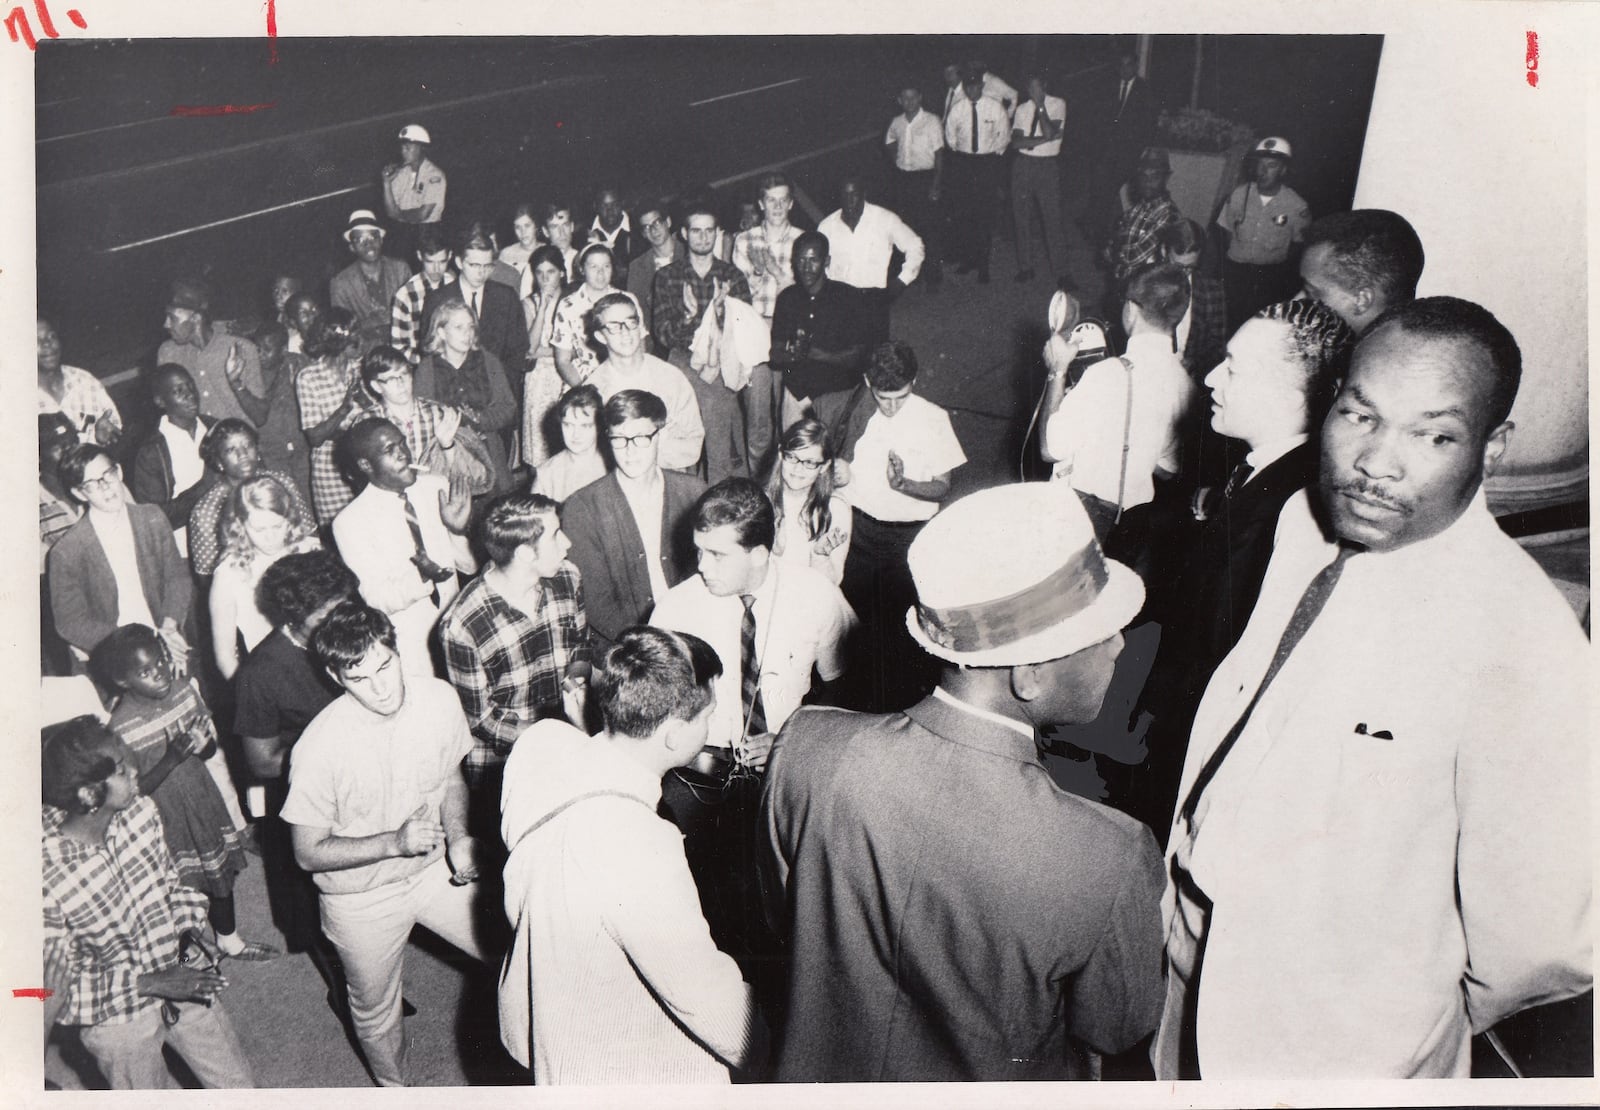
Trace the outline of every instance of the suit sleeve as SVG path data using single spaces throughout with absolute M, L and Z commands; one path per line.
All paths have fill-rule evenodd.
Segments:
M 1121 857 L 1108 861 L 1112 867 L 1122 870 L 1122 884 L 1114 902 L 1105 931 L 1085 965 L 1072 978 L 1067 989 L 1068 1026 L 1073 1036 L 1105 1055 L 1125 1051 L 1155 1029 L 1160 1020 L 1165 999 L 1161 898 L 1165 885 L 1162 861 L 1151 832 L 1141 826 Z
M 161 507 L 166 505 L 174 492 L 170 487 L 161 462 L 160 444 L 152 438 L 142 444 L 136 452 L 129 487 L 138 503 Z
M 502 356 L 505 366 L 521 369 L 527 360 L 530 349 L 530 341 L 520 300 L 516 291 L 506 288 L 506 295 L 503 299 L 507 307 L 506 334 Z M 513 409 L 513 423 L 516 417 Z
M 1458 813 L 1457 886 L 1468 961 L 1464 983 L 1467 1006 L 1475 1034 L 1523 1008 L 1569 998 L 1591 988 L 1593 976 L 1591 898 L 1592 858 L 1583 848 L 1590 825 L 1588 682 L 1591 648 L 1567 613 L 1556 614 L 1569 628 L 1546 628 L 1503 646 L 1500 666 L 1475 678 L 1474 688 L 1493 692 L 1458 752 L 1456 787 Z
M 584 595 L 585 612 L 588 628 L 604 642 L 595 642 L 592 647 L 597 656 L 602 653 L 606 645 L 615 641 L 625 625 L 614 579 L 607 564 L 595 521 L 599 508 L 593 499 L 570 499 L 567 512 L 563 512 L 563 522 L 570 544 L 568 560 L 579 569 Z
M 158 561 L 161 576 L 158 612 L 152 613 L 158 622 L 171 618 L 181 631 L 185 628 L 193 596 L 193 579 L 185 561 L 179 552 L 172 532 L 163 521 L 159 526 L 151 527 L 149 533 L 155 546 L 155 556 Z
M 51 552 L 47 560 L 51 607 L 57 632 L 66 642 L 86 653 L 114 629 L 114 624 L 95 619 L 84 586 L 88 572 L 83 559 L 69 558 L 77 549 L 60 542 Z
M 483 427 L 488 430 L 500 430 L 514 425 L 517 420 L 517 402 L 509 381 L 505 367 L 492 352 L 485 351 L 485 370 L 490 392 L 489 402 L 482 410 Z

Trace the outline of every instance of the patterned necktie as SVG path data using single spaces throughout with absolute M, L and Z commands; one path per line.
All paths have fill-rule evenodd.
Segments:
M 1248 462 L 1242 462 L 1233 469 L 1223 488 L 1222 495 L 1225 500 L 1233 498 L 1238 491 L 1244 486 L 1254 469 Z
M 408 491 L 399 492 L 407 525 L 413 541 L 416 554 L 424 558 L 429 558 L 414 505 L 410 499 Z M 431 599 L 436 608 L 440 603 L 440 596 L 437 584 L 430 579 L 418 568 L 419 575 L 429 582 L 431 590 Z
M 758 735 L 768 730 L 760 691 L 760 672 L 756 648 L 756 623 L 753 611 L 756 598 L 753 594 L 740 595 L 745 609 L 741 623 L 741 706 L 747 725 L 744 735 Z
M 1199 772 L 1179 812 L 1189 827 L 1189 838 L 1192 842 L 1198 823 L 1197 816 L 1202 795 L 1244 730 L 1255 708 L 1285 662 L 1325 606 L 1350 557 L 1357 549 L 1341 545 L 1335 560 L 1314 577 L 1302 595 L 1281 637 L 1269 666 L 1250 703 Z
M 969 100 L 971 111 L 971 130 L 970 151 L 973 155 L 979 153 L 978 137 L 979 125 L 978 102 L 974 100 Z

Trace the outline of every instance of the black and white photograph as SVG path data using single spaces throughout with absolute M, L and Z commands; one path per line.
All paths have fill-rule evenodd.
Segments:
M 148 1106 L 185 1087 L 222 1106 L 378 1087 L 451 1088 L 451 1100 L 521 1097 L 588 1105 L 1595 1105 L 1593 706 L 1588 485 L 1597 13 L 1553 0 L 1063 6 L 658 5 L 560 11 L 508 5 L 23 1 L 3 19 L 2 364 L 22 365 L 27 303 L 36 306 L 38 607 L 23 575 L 35 549 L 12 534 L 3 648 L 18 731 L 0 795 L 6 823 L 0 1083 L 24 1107 L 72 1097 Z M 5 465 L 22 473 L 27 429 L 6 405 Z

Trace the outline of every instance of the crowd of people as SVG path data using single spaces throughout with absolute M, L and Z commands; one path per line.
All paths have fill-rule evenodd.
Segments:
M 1063 287 L 1052 312 L 1037 445 L 1050 477 L 950 496 L 966 454 L 946 411 L 918 390 L 920 340 L 894 319 L 905 286 L 940 287 L 946 263 L 987 283 L 995 215 L 1013 215 L 1019 282 L 1067 270 L 1060 167 L 1067 103 L 1036 73 L 1018 91 L 976 62 L 949 68 L 942 115 L 909 84 L 885 133 L 894 208 L 869 202 L 863 176 L 839 182 L 839 207 L 810 230 L 791 223 L 794 184 L 767 174 L 734 228 L 702 196 L 625 205 L 615 187 L 600 188 L 585 234 L 567 202 L 517 205 L 504 245 L 493 220 L 456 218 L 425 127 L 404 126 L 377 211 L 352 211 L 342 232 L 353 259 L 322 293 L 285 274 L 261 323 L 218 321 L 204 281 L 174 280 L 157 367 L 142 378 L 160 421 L 139 444 L 95 376 L 64 364 L 55 327 L 38 320 L 45 961 L 49 1022 L 75 1027 L 110 1087 L 171 1087 L 164 1044 L 208 1087 L 253 1083 L 226 1001 L 225 960 L 311 959 L 378 1085 L 407 1083 L 404 965 L 415 926 L 498 971 L 502 1045 L 537 1083 L 1465 1076 L 1471 1035 L 1520 1010 L 1590 989 L 1589 864 L 1569 839 L 1588 819 L 1584 630 L 1536 565 L 1494 525 L 1480 488 L 1505 451 L 1521 365 L 1516 341 L 1483 306 L 1416 294 L 1425 252 L 1409 222 L 1387 210 L 1312 216 L 1286 180 L 1288 140 L 1263 138 L 1209 231 L 1172 204 L 1166 153 L 1146 146 L 1150 93 L 1128 57 L 1106 108 L 1115 129 L 1085 211 L 1110 290 L 1099 304 Z M 257 856 L 283 939 L 241 936 L 234 880 Z M 1061 757 L 1090 769 L 1059 786 Z

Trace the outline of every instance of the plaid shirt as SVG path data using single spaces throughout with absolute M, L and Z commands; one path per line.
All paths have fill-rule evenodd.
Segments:
M 42 414 L 60 412 L 68 416 L 84 442 L 97 442 L 91 430 L 97 424 L 110 426 L 112 433 L 117 434 L 123 430 L 118 408 L 106 389 L 92 373 L 76 367 L 63 365 L 61 369 L 63 380 L 63 398 L 59 403 L 44 389 L 38 389 L 38 412 Z
M 219 560 L 221 544 L 218 528 L 225 506 L 235 489 L 226 482 L 218 482 L 197 501 L 190 515 L 187 534 L 191 565 L 195 576 L 208 576 L 213 573 Z M 288 475 L 278 471 L 263 469 L 256 471 L 256 477 L 269 477 L 278 481 L 290 494 L 293 519 L 314 530 L 315 522 L 304 502 L 297 483 Z
M 1184 366 L 1197 381 L 1203 379 L 1224 357 L 1227 338 L 1225 292 L 1223 283 L 1219 279 L 1196 275 L 1191 280 L 1191 325 L 1182 358 Z
M 425 452 L 438 441 L 437 425 L 444 415 L 444 406 L 428 398 L 416 397 L 408 419 L 401 419 L 384 408 L 382 403 L 364 393 L 359 399 L 357 407 L 348 424 L 367 418 L 387 419 L 402 432 L 414 462 L 420 465 Z
M 776 240 L 770 239 L 765 223 L 759 223 L 738 234 L 733 243 L 732 262 L 748 277 L 751 293 L 750 302 L 768 321 L 772 318 L 779 293 L 794 283 L 792 268 L 793 244 L 803 230 L 792 225 Z
M 411 276 L 396 293 L 391 304 L 391 345 L 403 353 L 415 366 L 420 360 L 420 351 L 423 309 L 428 294 L 454 278 L 449 271 L 438 284 L 429 284 L 424 274 L 420 272 Z
M 1135 204 L 1124 213 L 1108 246 L 1115 279 L 1121 283 L 1142 266 L 1155 261 L 1159 252 L 1159 234 L 1163 226 L 1182 218 L 1170 197 L 1164 193 L 1160 197 Z
M 703 278 L 696 273 L 688 257 L 683 255 L 656 272 L 653 280 L 651 328 L 656 338 L 666 350 L 688 350 L 701 321 L 714 296 L 714 285 L 719 281 L 727 287 L 729 296 L 751 304 L 750 286 L 743 272 L 728 262 L 713 258 L 709 270 Z M 685 320 L 683 291 L 686 286 L 693 290 L 698 309 L 691 319 Z
M 323 360 L 311 363 L 301 370 L 294 384 L 300 411 L 301 428 L 308 431 L 326 420 L 342 406 L 354 375 L 353 366 Z M 313 506 L 319 523 L 328 523 L 354 497 L 354 493 L 339 471 L 334 456 L 335 439 L 331 439 L 311 449 L 311 490 Z
M 58 1021 L 67 1025 L 124 1024 L 160 1003 L 160 999 L 140 995 L 137 983 L 141 973 L 169 968 L 177 964 L 181 930 L 206 927 L 206 895 L 179 885 L 177 872 L 167 850 L 161 819 L 153 801 L 141 796 L 111 820 L 103 850 L 68 838 L 59 832 L 68 814 L 54 807 L 43 806 L 42 872 L 45 966 L 60 969 L 68 993 Z
M 82 515 L 84 510 L 70 499 L 65 501 L 57 499 L 41 482 L 39 488 L 40 534 L 41 538 L 40 565 L 40 575 L 45 573 L 48 554 L 55 543 Z
M 470 582 L 441 619 L 441 632 L 448 678 L 457 691 L 473 732 L 474 746 L 462 765 L 470 784 L 481 784 L 488 769 L 503 763 L 514 742 L 536 719 L 561 715 L 561 683 L 570 665 L 592 659 L 579 572 L 571 563 L 564 563 L 556 575 L 541 582 L 537 613 L 531 618 L 511 605 L 480 576 Z

